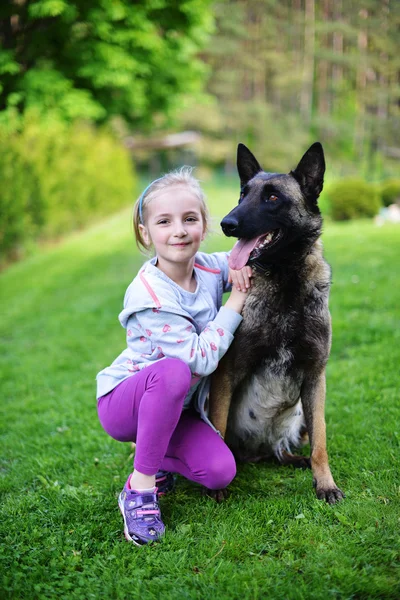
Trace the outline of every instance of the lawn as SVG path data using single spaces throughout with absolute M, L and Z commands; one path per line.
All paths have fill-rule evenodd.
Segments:
M 326 225 L 324 238 L 326 256 L 333 268 L 331 307 L 333 322 L 333 346 L 327 374 L 327 432 L 331 467 L 337 484 L 346 492 L 345 501 L 332 507 L 314 498 L 311 473 L 270 464 L 240 465 L 227 502 L 220 505 L 201 495 L 199 487 L 179 477 L 176 492 L 160 500 L 167 533 L 161 544 L 140 549 L 125 542 L 116 498 L 132 465 L 131 445 L 115 442 L 103 432 L 97 420 L 95 404 L 95 374 L 112 361 L 124 346 L 124 332 L 117 320 L 125 289 L 142 262 L 133 244 L 129 209 L 86 231 L 71 236 L 58 245 L 41 249 L 33 257 L 13 266 L 0 275 L 1 321 L 1 418 L 2 440 L 1 473 L 1 598 L 83 598 L 243 599 L 400 598 L 400 514 L 399 447 L 400 283 L 398 275 L 400 228 L 390 224 L 379 228 L 368 222 Z M 232 206 L 237 192 L 222 188 L 210 188 L 214 215 L 221 216 Z M 217 234 L 208 239 L 206 250 L 229 248 L 230 241 Z

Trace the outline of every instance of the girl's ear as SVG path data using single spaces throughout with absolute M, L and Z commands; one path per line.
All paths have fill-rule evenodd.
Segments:
M 141 234 L 143 240 L 146 246 L 149 247 L 151 246 L 151 239 L 146 227 L 144 226 L 145 225 L 139 224 L 139 230 Z

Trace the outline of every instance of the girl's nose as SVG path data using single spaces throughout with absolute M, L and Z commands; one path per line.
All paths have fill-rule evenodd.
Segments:
M 185 228 L 183 223 L 178 223 L 175 228 L 174 235 L 178 237 L 183 237 L 188 234 Z

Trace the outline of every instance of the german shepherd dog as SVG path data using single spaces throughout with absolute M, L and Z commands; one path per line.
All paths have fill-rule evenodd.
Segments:
M 274 456 L 282 463 L 302 467 L 311 467 L 317 496 L 331 504 L 341 500 L 344 495 L 334 482 L 328 463 L 324 410 L 325 398 L 325 369 L 331 346 L 331 324 L 328 301 L 331 278 L 330 269 L 323 257 L 321 239 L 322 220 L 317 201 L 323 186 L 325 167 L 324 153 L 320 143 L 315 143 L 307 151 L 294 171 L 286 175 L 264 172 L 253 154 L 242 144 L 238 145 L 237 164 L 241 186 L 239 204 L 220 222 L 225 235 L 239 238 L 230 255 L 230 267 L 237 270 L 249 264 L 253 270 L 253 282 L 243 309 L 243 320 L 235 335 L 235 339 L 213 377 L 210 399 L 210 418 L 238 459 L 244 461 L 255 461 Z M 309 437 L 311 450 L 311 458 L 292 455 L 292 449 L 305 443 Z

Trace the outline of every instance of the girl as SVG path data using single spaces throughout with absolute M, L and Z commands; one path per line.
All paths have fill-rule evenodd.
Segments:
M 127 347 L 110 366 L 97 375 L 98 418 L 106 432 L 118 441 L 136 441 L 136 448 L 133 471 L 119 496 L 119 507 L 123 516 L 125 537 L 139 546 L 161 537 L 164 531 L 157 497 L 173 487 L 173 472 L 211 489 L 225 488 L 237 473 L 233 455 L 207 418 L 206 402 L 209 386 L 209 377 L 233 340 L 233 334 L 242 320 L 241 313 L 250 283 L 251 268 L 229 273 L 226 253 L 207 254 L 197 252 L 206 234 L 208 217 L 202 189 L 188 166 L 155 180 L 147 187 L 136 203 L 134 210 L 134 227 L 138 248 L 147 251 L 153 246 L 156 255 L 145 264 L 128 288 L 119 320 L 127 332 Z M 230 282 L 235 284 L 225 306 L 221 307 L 223 292 L 231 289 Z

